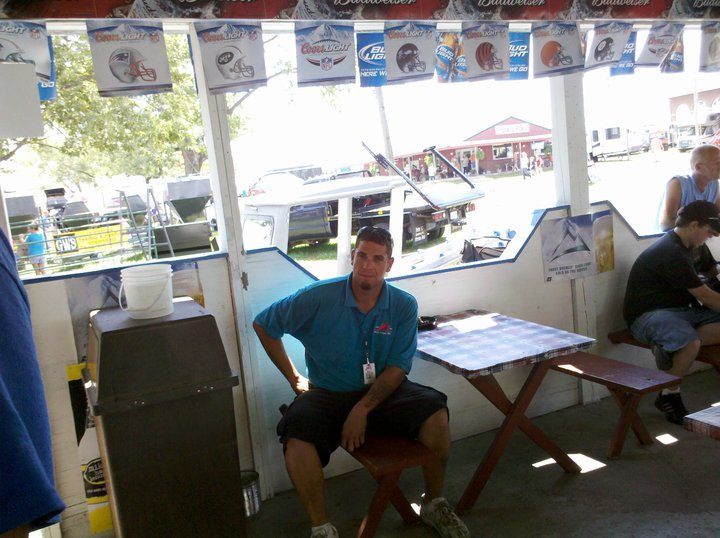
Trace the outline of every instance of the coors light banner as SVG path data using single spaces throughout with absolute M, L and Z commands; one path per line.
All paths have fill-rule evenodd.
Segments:
M 663 22 L 653 24 L 649 32 L 647 39 L 643 48 L 635 63 L 636 66 L 647 66 L 652 67 L 660 65 L 669 53 L 678 37 L 684 26 L 683 23 Z
M 465 52 L 467 68 L 467 79 L 472 80 L 487 78 L 507 78 L 510 68 L 510 39 L 509 24 L 502 22 L 493 22 L 479 24 L 465 21 L 462 26 L 462 41 Z
M 138 95 L 171 91 L 172 87 L 163 31 L 161 22 L 130 20 L 115 21 L 97 20 L 88 20 L 87 26 L 92 58 L 98 90 L 101 96 Z
M 701 27 L 700 58 L 699 70 L 702 72 L 713 72 L 720 71 L 720 22 L 714 21 L 712 22 L 704 22 Z
M 354 42 L 354 28 L 352 23 L 310 22 L 296 22 L 295 28 L 298 86 L 304 86 L 349 83 L 355 81 Z
M 262 28 L 259 21 L 244 21 L 240 24 L 236 21 L 204 21 L 195 23 L 201 55 L 203 60 L 206 81 L 210 94 L 215 94 L 246 90 L 265 85 L 267 81 L 264 59 Z
M 562 75 L 582 70 L 584 66 L 584 57 L 582 53 L 580 35 L 576 23 L 562 22 L 549 22 L 547 23 L 533 23 L 532 27 L 533 51 L 533 73 L 535 78 L 546 76 Z
M 386 59 L 387 83 L 396 83 L 427 79 L 432 78 L 434 70 L 434 61 L 436 49 L 435 24 L 415 22 L 386 22 L 384 36 Z
M 41 100 L 51 100 L 56 98 L 54 63 L 52 59 L 52 45 L 44 23 L 31 21 L 1 21 L 0 26 L 0 62 L 20 62 L 34 65 L 35 71 L 38 81 L 38 88 Z
M 593 38 L 588 48 L 585 63 L 585 68 L 587 69 L 611 65 L 615 65 L 621 58 L 632 29 L 632 23 L 614 22 L 604 22 L 595 24 L 593 32 Z

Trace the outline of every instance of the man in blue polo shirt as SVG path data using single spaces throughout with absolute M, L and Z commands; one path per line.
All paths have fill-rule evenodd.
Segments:
M 269 357 L 288 381 L 297 395 L 278 425 L 278 433 L 283 444 L 287 470 L 312 523 L 311 538 L 336 537 L 339 533 L 328 520 L 325 509 L 322 468 L 327 464 L 331 453 L 340 445 L 351 452 L 364 443 L 366 432 L 411 436 L 427 446 L 438 456 L 437 461 L 424 468 L 425 490 L 420 518 L 445 538 L 468 537 L 469 531 L 441 495 L 450 443 L 446 396 L 431 388 L 407 380 L 416 348 L 418 311 L 416 300 L 411 295 L 385 282 L 385 275 L 393 265 L 393 240 L 385 229 L 368 226 L 358 232 L 356 246 L 352 253 L 352 272 L 348 276 L 317 282 L 273 304 L 255 317 L 254 328 Z M 296 337 L 305 347 L 307 378 L 297 371 L 281 340 L 284 333 Z

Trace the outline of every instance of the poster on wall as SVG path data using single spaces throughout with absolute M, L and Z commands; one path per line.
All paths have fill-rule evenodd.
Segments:
M 620 60 L 624 51 L 632 29 L 632 23 L 614 22 L 607 22 L 597 23 L 593 29 L 592 40 L 586 53 L 585 68 L 588 69 L 617 64 Z
M 593 275 L 614 269 L 614 246 L 612 213 L 608 210 L 596 213 L 543 221 L 541 227 L 543 264 L 546 282 L 571 279 Z
M 352 23 L 328 22 L 296 22 L 295 27 L 295 37 L 297 60 L 297 78 L 299 87 L 315 85 L 336 84 L 350 83 L 355 81 L 354 44 L 354 27 Z
M 466 52 L 467 76 L 468 80 L 474 80 L 486 78 L 507 78 L 510 70 L 510 39 L 509 24 L 502 22 L 491 22 L 479 24 L 471 22 L 464 22 L 462 26 L 462 43 Z
M 535 77 L 563 75 L 582 70 L 584 66 L 584 57 L 582 53 L 580 34 L 576 23 L 560 22 L 543 23 L 532 24 L 533 73 Z
M 360 81 L 360 87 L 376 87 L 386 85 L 385 53 L 384 44 L 384 36 L 382 32 L 361 32 L 356 34 L 357 52 Z
M 3 21 L 0 25 L 0 62 L 19 62 L 34 65 L 41 100 L 51 100 L 56 98 L 55 73 L 52 51 L 52 43 L 47 33 L 46 25 L 42 22 L 14 20 L 16 21 Z
M 250 89 L 266 85 L 267 80 L 264 57 L 262 28 L 259 21 L 220 21 L 203 21 L 195 23 L 201 55 L 203 60 L 206 81 L 210 94 L 217 94 Z
M 459 82 L 467 80 L 467 67 L 464 47 L 461 41 L 461 34 L 458 32 L 438 32 L 436 35 L 437 42 L 435 56 L 435 70 L 438 82 L 444 83 L 451 82 Z
M 530 32 L 509 32 L 509 80 L 526 80 L 529 78 L 530 50 Z
M 384 38 L 386 57 L 387 83 L 397 83 L 428 79 L 433 78 L 436 43 L 435 32 L 435 24 L 425 24 L 417 22 L 385 22 Z
M 715 21 L 705 22 L 701 25 L 700 59 L 699 70 L 702 72 L 713 72 L 720 71 L 720 22 Z
M 101 96 L 139 95 L 171 91 L 172 87 L 163 31 L 161 22 L 133 20 L 111 21 L 99 20 L 88 20 L 87 26 L 92 58 L 98 90 Z
M 639 67 L 652 67 L 659 66 L 670 52 L 673 46 L 684 26 L 682 23 L 672 22 L 656 22 L 652 26 L 647 37 L 647 39 L 639 55 L 636 60 L 635 65 Z
M 624 48 L 620 59 L 616 65 L 611 66 L 610 71 L 610 76 L 616 76 L 634 74 L 635 56 L 637 35 L 637 31 L 632 31 Z

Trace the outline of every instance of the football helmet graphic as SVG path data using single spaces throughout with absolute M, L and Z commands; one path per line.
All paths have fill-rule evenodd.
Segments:
M 237 79 L 241 77 L 245 77 L 250 78 L 254 77 L 254 67 L 244 64 L 244 55 L 238 47 L 230 45 L 221 49 L 216 58 L 216 65 L 219 71 L 225 79 Z
M 562 65 L 572 65 L 572 58 L 565 53 L 561 44 L 556 41 L 549 41 L 541 48 L 541 60 L 544 65 L 548 67 L 556 67 Z
M 154 82 L 157 78 L 156 71 L 151 68 L 147 68 L 144 64 L 145 59 L 136 49 L 129 47 L 122 47 L 114 51 L 109 58 L 109 67 L 113 75 L 120 81 L 124 83 L 134 83 L 138 78 L 146 82 Z
M 426 62 L 419 60 L 419 48 L 413 43 L 406 43 L 399 48 L 396 55 L 396 62 L 401 71 L 406 72 L 412 72 L 419 71 L 424 72 L 426 69 Z
M 596 47 L 594 52 L 594 56 L 595 60 L 599 62 L 607 60 L 612 58 L 614 54 L 614 42 L 612 38 L 606 37 L 600 41 Z
M 22 57 L 25 51 L 19 47 L 12 41 L 4 38 L 0 38 L 0 61 L 17 62 L 35 64 L 34 60 Z
M 498 70 L 503 69 L 503 61 L 496 56 L 496 48 L 491 42 L 482 42 L 477 46 L 475 53 L 476 60 L 479 66 L 485 71 Z

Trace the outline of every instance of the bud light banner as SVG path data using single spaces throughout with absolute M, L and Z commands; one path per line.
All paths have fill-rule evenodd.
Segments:
M 576 23 L 562 22 L 541 22 L 532 24 L 533 44 L 533 73 L 535 77 L 562 75 L 578 71 L 584 69 L 584 58 L 582 54 L 580 35 Z
M 632 29 L 632 23 L 614 22 L 609 22 L 597 23 L 594 28 L 592 41 L 589 45 L 584 68 L 588 69 L 617 64 L 621 58 Z
M 386 85 L 385 53 L 384 46 L 384 35 L 382 32 L 356 33 L 358 62 L 361 87 L 376 87 Z
M 171 91 L 172 87 L 163 31 L 161 22 L 134 20 L 109 21 L 105 20 L 87 20 L 87 25 L 89 41 L 97 85 L 101 96 L 139 95 Z
M 47 34 L 46 25 L 42 23 L 27 21 L 3 21 L 0 25 L 0 62 L 20 62 L 34 65 L 35 71 L 38 81 L 38 88 L 41 100 L 51 100 L 56 98 L 55 76 L 51 41 Z
M 210 93 L 217 94 L 250 89 L 266 85 L 267 80 L 264 58 L 262 29 L 259 21 L 231 21 L 202 21 L 194 24 L 198 37 L 198 41 L 203 62 L 206 82 Z
M 530 32 L 509 32 L 509 80 L 527 80 L 529 77 L 529 63 L 530 57 L 529 53 L 530 47 Z
M 437 43 L 435 57 L 435 67 L 438 82 L 444 83 L 449 82 L 458 82 L 467 80 L 466 59 L 463 46 L 461 42 L 461 34 L 458 32 L 441 32 L 437 34 Z
M 610 75 L 613 76 L 633 74 L 634 72 L 637 31 L 632 31 L 629 36 L 628 40 L 624 47 L 622 55 L 618 63 L 610 68 Z
M 699 70 L 702 72 L 713 72 L 720 71 L 720 22 L 715 21 L 711 22 L 704 22 L 701 27 L 700 56 L 700 61 Z
M 296 45 L 298 86 L 305 86 L 350 83 L 355 81 L 354 42 L 354 28 L 352 23 L 326 22 L 296 22 L 295 27 L 295 37 Z
M 509 24 L 502 22 L 492 22 L 480 24 L 465 21 L 462 26 L 462 41 L 465 52 L 467 68 L 467 78 L 471 80 L 486 78 L 506 78 L 510 71 L 510 39 Z
M 644 46 L 635 64 L 637 66 L 646 66 L 653 67 L 661 64 L 672 48 L 677 38 L 684 27 L 684 23 L 668 22 L 655 22 L 651 28 Z
M 680 73 L 684 71 L 684 57 L 683 34 L 681 33 L 676 40 L 671 49 L 669 54 L 665 58 L 660 66 L 661 73 Z
M 427 79 L 432 78 L 434 70 L 434 61 L 436 49 L 435 28 L 435 23 L 403 22 L 386 22 L 384 36 L 386 59 L 387 83 L 396 83 Z

